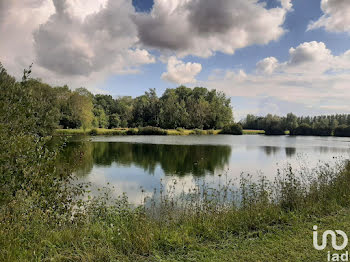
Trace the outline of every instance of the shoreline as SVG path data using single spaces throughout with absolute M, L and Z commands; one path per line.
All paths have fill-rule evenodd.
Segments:
M 55 135 L 71 136 L 72 135 L 82 135 L 103 136 L 112 136 L 135 135 L 160 135 L 158 134 L 137 134 L 138 128 L 118 128 L 112 129 L 96 128 L 91 129 L 85 129 L 87 130 L 79 129 L 55 129 Z M 160 129 L 165 133 L 161 135 L 174 136 L 178 136 L 199 135 L 219 135 L 222 130 L 212 130 L 190 129 Z M 265 134 L 264 130 L 243 130 L 243 135 L 260 135 Z

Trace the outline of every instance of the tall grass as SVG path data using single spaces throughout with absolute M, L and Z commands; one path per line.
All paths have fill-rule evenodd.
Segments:
M 136 207 L 131 206 L 125 196 L 115 199 L 110 198 L 109 189 L 104 189 L 100 197 L 77 202 L 74 212 L 62 213 L 58 216 L 52 216 L 53 210 L 36 208 L 32 204 L 31 199 L 21 195 L 0 213 L 0 261 L 32 260 L 39 261 L 45 260 L 70 261 L 157 261 L 157 258 L 173 254 L 183 255 L 198 243 L 218 243 L 235 236 L 243 236 L 258 232 L 268 232 L 273 227 L 282 227 L 334 212 L 341 208 L 350 207 L 350 194 L 348 187 L 350 180 L 350 163 L 342 162 L 335 165 L 322 164 L 314 170 L 305 169 L 295 172 L 290 166 L 279 171 L 275 180 L 269 182 L 264 176 L 255 181 L 249 176 L 242 176 L 238 184 L 221 177 L 223 183 L 215 188 L 208 184 L 200 184 L 176 196 L 175 191 L 179 185 L 175 182 L 167 188 L 161 188 L 154 198 L 146 198 L 143 205 Z

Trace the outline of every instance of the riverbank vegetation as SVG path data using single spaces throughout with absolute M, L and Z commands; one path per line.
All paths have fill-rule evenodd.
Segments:
M 135 135 L 173 135 L 177 136 L 200 135 L 207 135 L 230 134 L 234 135 L 251 134 L 264 134 L 264 131 L 260 130 L 242 130 L 241 125 L 233 124 L 228 126 L 221 130 L 221 129 L 216 130 L 212 129 L 208 130 L 198 129 L 185 129 L 181 128 L 173 129 L 164 129 L 151 127 L 137 128 L 123 128 L 105 129 L 101 128 L 85 129 L 59 129 L 55 130 L 54 134 L 57 135 L 69 136 L 74 135 L 85 135 L 96 136 L 100 135 L 105 136 L 112 136 Z M 234 128 L 235 129 L 229 129 Z
M 53 117 L 58 110 L 51 96 L 39 95 L 35 90 L 48 87 L 29 79 L 30 70 L 25 71 L 21 82 L 16 82 L 0 65 L 0 185 L 0 261 L 192 261 L 247 261 L 252 260 L 271 261 L 271 257 L 285 259 L 287 246 L 290 261 L 316 261 L 324 258 L 325 254 L 312 248 L 312 226 L 316 224 L 350 230 L 349 222 L 345 218 L 350 212 L 350 192 L 348 188 L 350 180 L 350 167 L 348 162 L 341 160 L 334 166 L 324 164 L 312 170 L 304 169 L 297 172 L 290 167 L 279 171 L 274 182 L 262 177 L 256 182 L 249 175 L 242 176 L 238 182 L 228 181 L 223 174 L 220 186 L 216 190 L 210 185 L 199 183 L 194 187 L 176 194 L 176 180 L 173 186 L 164 188 L 153 197 L 145 197 L 143 206 L 131 206 L 126 197 L 112 198 L 108 188 L 102 189 L 100 197 L 89 197 L 90 185 L 77 183 L 73 174 L 74 166 L 79 164 L 80 153 L 69 159 L 71 165 L 58 165 L 58 159 L 66 141 L 52 141 L 52 136 L 57 118 Z
M 330 136 L 332 135 L 337 136 L 350 137 L 350 115 L 344 114 L 333 115 L 298 117 L 290 112 L 286 117 L 282 117 L 269 114 L 264 117 L 260 117 L 252 115 L 248 115 L 245 119 L 240 122 L 244 129 L 259 130 L 264 130 L 266 135 L 284 135 L 286 130 L 291 135 L 326 136 Z

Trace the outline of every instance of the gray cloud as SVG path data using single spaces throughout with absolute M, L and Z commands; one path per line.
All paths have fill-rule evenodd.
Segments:
M 137 42 L 136 29 L 130 17 L 134 10 L 130 1 L 122 0 L 109 0 L 105 7 L 81 20 L 72 14 L 68 0 L 53 0 L 55 8 L 55 12 L 46 23 L 42 24 L 34 33 L 34 44 L 38 65 L 62 75 L 83 75 L 87 76 L 94 72 L 100 71 L 118 61 L 122 66 L 125 59 L 134 64 L 128 60 L 128 56 L 132 55 L 129 50 Z M 145 53 L 139 52 L 138 55 L 142 55 Z M 142 61 L 151 61 L 145 59 Z
M 220 51 L 229 54 L 233 54 L 235 49 L 245 47 L 254 44 L 265 44 L 280 37 L 284 32 L 282 27 L 286 14 L 290 9 L 290 1 L 283 0 L 283 7 L 275 8 L 268 10 L 256 0 L 175 0 L 170 2 L 165 0 L 155 0 L 153 8 L 150 14 L 136 14 L 133 18 L 138 30 L 138 34 L 141 43 L 149 47 L 172 50 L 177 52 L 180 56 L 189 54 L 204 57 L 211 56 L 213 52 Z
M 267 9 L 256 0 L 219 0 L 215 1 L 205 0 L 155 0 L 154 6 L 150 14 L 144 14 L 136 13 L 131 0 L 12 0 L 4 6 L 5 0 L 0 0 L 0 12 L 5 14 L 0 21 L 0 33 L 6 33 L 7 37 L 1 44 L 0 54 L 6 66 L 12 70 L 20 72 L 33 61 L 41 73 L 40 77 L 44 75 L 57 79 L 75 79 L 97 75 L 131 72 L 137 72 L 137 66 L 154 62 L 154 58 L 143 47 L 155 48 L 161 51 L 165 49 L 176 52 L 179 57 L 194 55 L 202 57 L 208 57 L 219 51 L 232 55 L 237 48 L 241 48 L 254 44 L 265 44 L 280 37 L 284 32 L 283 25 L 286 14 L 289 10 L 291 0 L 281 0 L 282 7 Z
M 38 30 L 34 32 L 34 45 L 37 56 L 37 63 L 41 66 L 52 71 L 65 75 L 67 74 L 74 75 L 86 75 L 92 72 L 92 67 L 87 51 L 77 44 L 79 40 L 83 46 L 83 39 L 80 31 L 82 26 L 79 20 L 72 17 L 68 11 L 68 6 L 66 0 L 53 0 L 56 12 L 49 19 L 46 23 L 40 26 Z
M 55 7 L 56 11 L 57 14 L 60 15 L 64 14 L 68 9 L 68 5 L 66 0 L 53 0 L 53 3 Z
M 234 26 L 238 26 L 245 22 L 240 19 L 245 17 L 241 15 L 245 13 L 245 10 L 237 9 L 233 12 L 232 8 L 234 5 L 235 1 L 219 0 L 214 1 L 210 0 L 198 0 L 190 3 L 189 6 L 190 15 L 189 16 L 189 20 L 193 28 L 197 30 L 197 32 L 201 34 L 212 33 L 224 33 L 230 30 Z
M 5 0 L 0 0 L 0 26 L 5 17 Z
M 138 30 L 138 35 L 142 44 L 147 46 L 163 48 L 173 50 L 180 50 L 187 49 L 190 45 L 190 37 L 188 34 L 189 31 L 186 24 L 186 21 L 177 19 L 177 16 L 169 17 L 167 13 L 159 12 L 156 18 L 147 14 L 142 14 L 134 15 L 133 18 Z

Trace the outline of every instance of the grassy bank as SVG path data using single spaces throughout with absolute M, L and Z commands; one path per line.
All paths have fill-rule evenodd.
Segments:
M 126 128 L 106 129 L 98 128 L 98 129 L 85 129 L 87 130 L 79 129 L 57 129 L 55 133 L 58 135 L 90 135 L 93 130 L 94 130 L 94 135 L 114 136 L 115 135 L 136 135 L 139 129 L 135 128 Z M 208 130 L 192 129 L 192 130 L 177 128 L 179 129 L 161 129 L 168 135 L 180 135 L 178 136 L 185 135 L 215 135 L 219 134 L 221 130 Z M 248 135 L 253 135 L 264 134 L 264 130 L 243 130 L 243 134 Z
M 11 204 L 10 208 L 0 213 L 0 261 L 195 261 L 326 261 L 326 251 L 316 251 L 312 245 L 312 226 L 317 224 L 321 232 L 328 229 L 339 229 L 350 233 L 350 223 L 347 218 L 350 214 L 350 194 L 348 187 L 350 180 L 350 165 L 336 166 L 323 165 L 318 168 L 297 173 L 290 168 L 281 171 L 274 182 L 270 182 L 263 178 L 254 183 L 249 177 L 241 177 L 238 190 L 227 182 L 216 191 L 207 185 L 184 192 L 180 198 L 174 197 L 173 188 L 164 189 L 159 200 L 147 199 L 148 204 L 132 209 L 125 198 L 113 200 L 113 204 L 107 205 L 107 193 L 101 198 L 82 203 L 82 209 L 74 211 L 74 215 L 64 213 L 57 217 L 49 210 L 36 209 L 28 198 L 20 198 Z M 241 197 L 235 198 L 237 192 Z
M 265 134 L 265 131 L 263 130 L 243 130 L 243 134 L 248 135 L 256 135 Z

